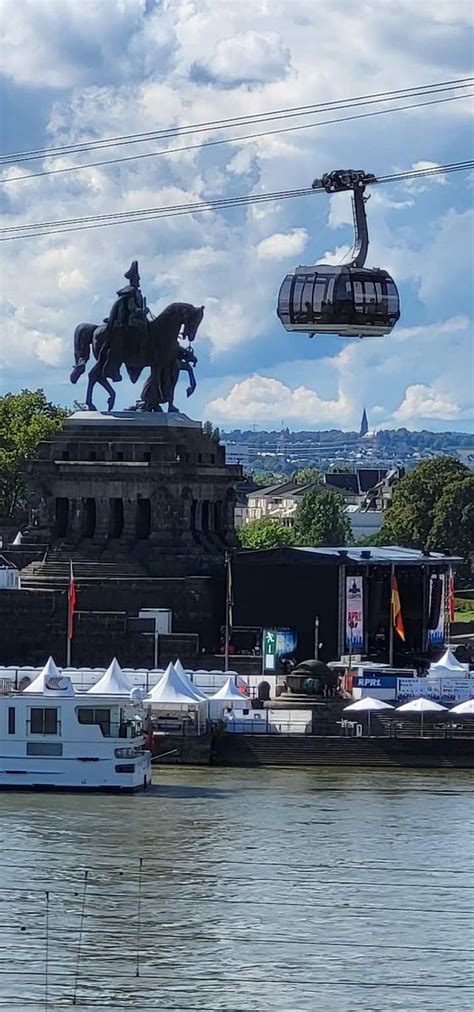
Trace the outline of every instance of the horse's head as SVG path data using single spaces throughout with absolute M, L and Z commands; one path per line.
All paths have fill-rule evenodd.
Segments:
M 188 340 L 190 342 L 194 341 L 198 329 L 203 318 L 204 310 L 204 306 L 196 307 L 189 304 L 183 304 L 183 338 Z
M 204 306 L 196 307 L 194 305 L 185 303 L 172 303 L 159 315 L 151 326 L 157 325 L 161 328 L 166 325 L 176 331 L 176 335 L 191 342 L 194 341 L 198 328 L 202 320 L 204 312 Z

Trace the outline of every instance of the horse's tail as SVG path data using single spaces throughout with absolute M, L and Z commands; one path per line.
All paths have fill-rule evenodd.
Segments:
M 74 332 L 74 352 L 75 364 L 70 375 L 70 381 L 75 384 L 85 371 L 86 364 L 90 357 L 92 340 L 93 334 L 97 327 L 97 324 L 82 323 L 77 326 Z

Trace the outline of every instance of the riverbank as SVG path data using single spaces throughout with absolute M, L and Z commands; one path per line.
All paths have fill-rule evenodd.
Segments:
M 474 737 L 441 738 L 419 737 L 391 738 L 387 737 L 357 738 L 287 734 L 240 734 L 220 732 L 210 735 L 184 737 L 163 735 L 155 737 L 154 748 L 155 763 L 171 765 L 208 765 L 246 767 L 270 766 L 287 768 L 304 766 L 363 767 L 388 768 L 474 769 Z

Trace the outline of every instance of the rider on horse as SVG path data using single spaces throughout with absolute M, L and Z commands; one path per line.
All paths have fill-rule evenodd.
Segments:
M 140 278 L 138 268 L 138 263 L 135 259 L 124 276 L 130 282 L 117 292 L 117 298 L 106 321 L 105 334 L 105 346 L 102 355 L 103 375 L 116 381 L 121 378 L 119 370 L 121 361 L 135 367 L 141 360 L 148 341 L 148 326 L 146 317 L 149 312 L 146 301 L 140 289 Z

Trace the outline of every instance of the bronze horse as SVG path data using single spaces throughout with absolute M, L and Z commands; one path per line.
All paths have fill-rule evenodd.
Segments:
M 139 401 L 133 410 L 142 411 L 161 411 L 161 404 L 168 403 L 168 412 L 177 412 L 174 402 L 174 393 L 180 371 L 186 371 L 190 381 L 187 391 L 187 397 L 194 392 L 196 385 L 193 368 L 197 361 L 191 346 L 185 348 L 179 342 L 179 337 L 193 343 L 205 309 L 185 303 L 172 303 L 152 321 L 148 323 L 144 337 L 138 342 L 127 344 L 127 333 L 113 334 L 109 342 L 106 327 L 93 324 L 81 324 L 75 329 L 74 340 L 75 365 L 70 375 L 71 382 L 75 384 L 84 372 L 92 350 L 96 363 L 89 372 L 86 402 L 88 410 L 96 410 L 92 398 L 94 388 L 97 382 L 108 392 L 108 410 L 112 411 L 115 401 L 115 391 L 109 380 L 116 382 L 121 381 L 120 368 L 124 364 L 131 381 L 135 384 L 146 365 L 151 368 L 150 376 L 144 386 Z

